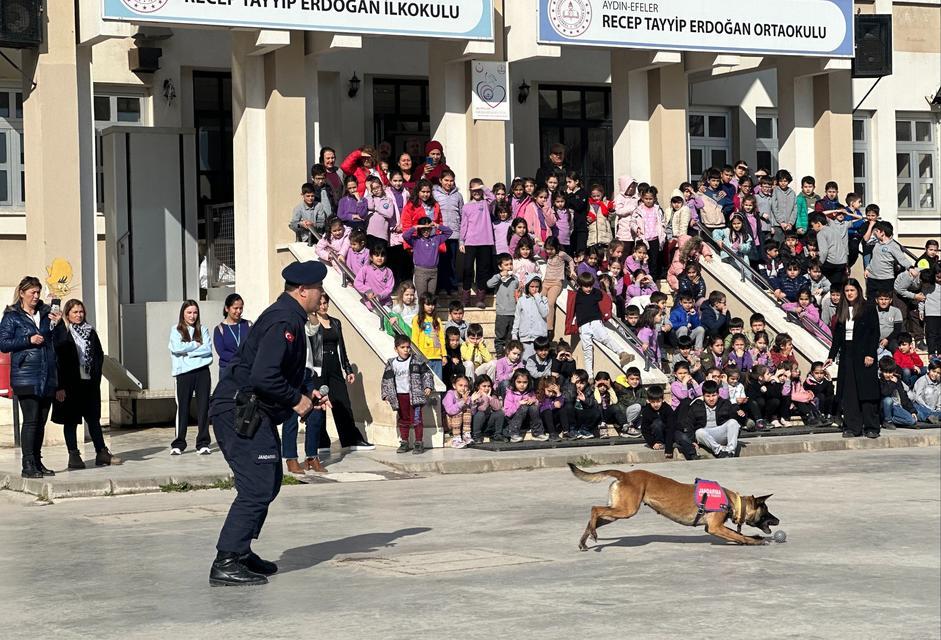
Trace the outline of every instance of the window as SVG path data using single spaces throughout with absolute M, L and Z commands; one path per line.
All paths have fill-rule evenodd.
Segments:
M 567 147 L 565 163 L 582 176 L 582 184 L 586 186 L 595 183 L 603 184 L 609 195 L 613 189 L 613 148 L 611 124 L 610 89 L 605 87 L 588 87 L 540 85 L 538 93 L 539 105 L 540 158 L 547 158 L 551 144 L 562 143 Z
M 896 122 L 896 160 L 898 205 L 899 209 L 917 212 L 934 212 L 939 210 L 937 195 L 938 148 L 937 139 L 937 121 L 929 117 L 899 118 Z
M 729 133 L 730 127 L 730 121 L 729 114 L 724 111 L 716 111 L 708 112 L 691 110 L 688 114 L 688 122 L 690 173 L 690 181 L 697 184 L 707 170 L 713 167 L 718 168 L 730 163 L 731 150 Z
M 373 78 L 373 107 L 374 141 L 381 152 L 384 147 L 383 142 L 390 146 L 388 150 L 394 158 L 390 164 L 394 164 L 399 154 L 406 152 L 413 156 L 413 162 L 423 162 L 424 156 L 423 150 L 425 144 L 430 138 L 430 116 L 427 80 L 411 79 Z
M 869 203 L 871 195 L 870 186 L 870 138 L 869 131 L 870 121 L 868 116 L 863 118 L 854 118 L 852 126 L 853 146 L 853 192 L 860 196 L 864 204 Z
M 756 117 L 756 169 L 767 169 L 770 175 L 774 175 L 778 169 L 778 122 L 775 114 L 764 112 L 759 112 Z
M 23 158 L 23 106 L 22 93 L 14 89 L 0 87 L 0 208 L 22 210 L 25 205 L 25 174 Z
M 104 174 L 101 131 L 108 126 L 117 125 L 143 125 L 143 96 L 96 94 L 93 99 L 93 115 L 96 129 L 95 148 L 96 178 L 96 203 L 98 212 L 104 212 L 104 185 L 103 178 Z

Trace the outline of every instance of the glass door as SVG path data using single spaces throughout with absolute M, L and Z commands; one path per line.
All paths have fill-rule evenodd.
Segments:
M 583 185 L 587 187 L 594 183 L 603 184 L 609 197 L 613 190 L 613 148 L 610 106 L 610 89 L 605 87 L 587 87 L 540 85 L 538 93 L 539 105 L 540 159 L 546 159 L 552 144 L 561 143 L 567 147 L 566 164 L 581 174 Z

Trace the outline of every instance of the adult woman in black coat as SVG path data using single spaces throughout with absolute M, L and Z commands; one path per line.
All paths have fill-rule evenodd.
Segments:
M 11 387 L 18 400 L 23 413 L 23 422 L 21 432 L 22 460 L 22 478 L 39 478 L 56 474 L 42 464 L 41 451 L 46 423 L 57 386 L 56 354 L 53 346 L 52 331 L 62 314 L 40 300 L 42 285 L 38 278 L 29 275 L 22 279 L 15 290 L 13 303 L 5 309 L 0 324 L 0 351 L 11 354 Z
M 355 378 L 347 355 L 340 320 L 328 314 L 330 299 L 324 292 L 321 297 L 320 306 L 316 314 L 316 320 L 319 324 L 319 329 L 310 336 L 309 343 L 313 365 L 319 374 L 315 376 L 315 387 L 326 384 L 329 388 L 329 399 L 335 424 L 342 446 L 357 450 L 370 450 L 375 448 L 358 430 L 354 421 L 347 385 L 352 384 Z
M 79 300 L 73 299 L 66 302 L 63 311 L 63 322 L 58 323 L 52 333 L 55 346 L 59 386 L 52 412 L 52 421 L 64 425 L 64 435 L 69 453 L 68 469 L 85 469 L 77 439 L 77 429 L 84 419 L 87 424 L 96 452 L 95 466 L 122 465 L 122 459 L 112 455 L 105 444 L 100 423 L 101 406 L 100 391 L 104 354 L 97 331 L 86 321 L 84 304 Z
M 826 365 L 830 365 L 839 355 L 839 364 L 836 394 L 843 412 L 843 437 L 857 437 L 864 434 L 870 438 L 878 438 L 880 431 L 879 409 L 880 391 L 876 359 L 879 340 L 879 323 L 875 306 L 864 299 L 862 288 L 857 280 L 850 279 L 844 284 L 843 297 L 834 317 L 833 340 Z

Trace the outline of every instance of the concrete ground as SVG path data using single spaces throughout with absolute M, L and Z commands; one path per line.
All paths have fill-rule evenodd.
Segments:
M 696 529 L 680 527 L 644 508 L 635 518 L 601 528 L 598 544 L 585 554 L 576 547 L 591 505 L 606 502 L 606 486 L 580 483 L 565 469 L 411 478 L 386 474 L 363 482 L 336 482 L 284 487 L 255 550 L 280 564 L 281 572 L 262 588 L 209 588 L 207 576 L 217 533 L 234 493 L 220 490 L 64 500 L 44 507 L 25 494 L 0 491 L 0 637 L 113 638 L 233 638 L 328 637 L 337 639 L 694 637 L 767 638 L 941 638 L 941 461 L 937 447 L 800 454 L 639 466 L 685 481 L 704 476 L 746 493 L 774 493 L 768 504 L 788 535 L 787 543 L 756 547 L 727 546 Z

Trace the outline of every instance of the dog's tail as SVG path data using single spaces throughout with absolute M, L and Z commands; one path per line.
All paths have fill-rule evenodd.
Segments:
M 623 472 L 615 470 L 604 470 L 597 472 L 588 472 L 581 469 L 574 463 L 568 463 L 569 468 L 576 477 L 584 482 L 595 483 L 603 482 L 608 477 L 619 481 L 623 476 Z

